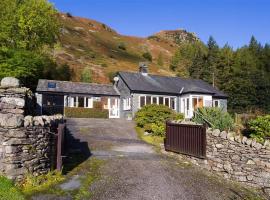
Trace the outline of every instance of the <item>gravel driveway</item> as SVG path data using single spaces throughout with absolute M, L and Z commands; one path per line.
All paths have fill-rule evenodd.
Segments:
M 100 200 L 179 200 L 189 200 L 196 199 L 200 200 L 237 199 L 244 199 L 245 193 L 242 193 L 241 187 L 235 187 L 228 183 L 222 179 L 211 176 L 192 166 L 187 166 L 176 160 L 156 152 L 151 145 L 145 143 L 138 139 L 135 131 L 133 122 L 117 119 L 67 119 L 67 126 L 72 136 L 82 144 L 87 144 L 87 147 L 80 145 L 76 148 L 81 148 L 81 152 L 91 155 L 90 159 L 94 157 L 105 160 L 105 164 L 101 167 L 101 178 L 88 187 L 93 195 L 91 199 Z M 76 144 L 70 144 L 70 149 L 71 147 Z

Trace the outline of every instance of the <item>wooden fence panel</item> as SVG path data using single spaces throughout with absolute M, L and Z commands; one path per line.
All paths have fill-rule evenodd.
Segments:
M 206 127 L 201 125 L 178 124 L 176 123 L 166 122 L 166 126 L 165 149 L 167 151 L 171 151 L 188 155 L 200 158 L 206 158 Z

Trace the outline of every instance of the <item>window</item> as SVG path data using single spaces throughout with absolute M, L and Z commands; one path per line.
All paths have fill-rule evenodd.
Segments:
M 163 98 L 165 99 L 165 105 L 169 107 L 170 106 L 169 99 L 168 97 Z
M 193 97 L 192 100 L 192 104 L 194 109 L 201 108 L 203 107 L 203 97 Z
M 75 97 L 69 97 L 69 107 L 75 107 Z
M 157 104 L 157 97 L 152 97 L 152 104 Z
M 147 105 L 151 104 L 151 96 L 146 96 L 146 103 Z
M 159 97 L 159 103 L 160 105 L 164 104 L 164 98 L 163 97 Z
M 176 99 L 173 97 L 171 97 L 170 100 L 171 101 L 170 104 L 171 109 L 175 110 L 176 109 L 175 102 Z
M 213 100 L 213 107 L 220 107 L 219 104 L 219 100 Z
M 192 104 L 194 109 L 198 108 L 197 107 L 198 102 L 197 98 L 192 98 Z
M 145 105 L 145 96 L 140 96 L 140 107 L 146 106 Z
M 84 107 L 84 97 L 77 97 L 77 102 L 78 100 L 77 104 L 77 107 Z
M 123 110 L 130 110 L 131 108 L 131 98 L 125 98 L 127 99 L 123 99 Z
M 189 98 L 186 99 L 187 103 L 187 110 L 191 109 L 189 108 L 190 106 L 189 107 L 190 102 L 189 104 Z
M 86 97 L 85 100 L 85 107 L 88 108 L 93 108 L 93 99 L 91 97 L 89 98 Z

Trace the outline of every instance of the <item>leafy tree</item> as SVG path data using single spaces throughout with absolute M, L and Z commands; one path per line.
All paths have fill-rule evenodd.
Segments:
M 55 79 L 70 79 L 69 69 L 67 66 L 57 66 L 56 64 L 46 52 L 44 47 L 51 47 L 56 41 L 60 26 L 57 19 L 57 12 L 51 3 L 46 0 L 2 0 L 0 6 L 0 78 L 7 76 L 13 76 L 19 78 L 25 86 L 34 89 L 38 79 L 42 77 L 45 78 L 53 77 L 54 74 Z
M 12 0 L 3 0 L 3 5 L 1 1 L 0 12 L 1 13 L 0 18 L 1 22 L 5 21 L 5 23 L 1 24 L 1 30 L 0 38 L 1 46 L 12 48 L 17 48 L 29 50 L 35 50 L 39 49 L 45 45 L 51 45 L 55 43 L 59 32 L 59 24 L 57 18 L 57 13 L 52 4 L 45 0 L 26 0 L 22 1 Z
M 82 82 L 86 82 L 91 83 L 92 81 L 92 75 L 91 70 L 87 67 L 85 67 L 82 72 L 81 75 L 81 80 Z
M 25 85 L 31 88 L 33 88 L 37 82 L 38 78 L 42 76 L 43 71 L 46 64 L 46 60 L 43 57 L 36 53 L 30 51 L 22 50 L 15 50 L 3 48 L 1 48 L 0 51 L 0 79 L 7 76 L 11 76 L 19 78 L 22 82 Z

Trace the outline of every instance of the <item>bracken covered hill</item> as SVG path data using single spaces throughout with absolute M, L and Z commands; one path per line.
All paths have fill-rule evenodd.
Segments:
M 110 81 L 109 77 L 113 75 L 114 72 L 121 71 L 137 71 L 139 62 L 147 61 L 142 55 L 148 51 L 152 56 L 152 62 L 149 62 L 149 68 L 152 74 L 174 75 L 172 71 L 169 68 L 170 60 L 178 46 L 182 42 L 191 42 L 199 39 L 195 35 L 184 30 L 168 31 L 162 31 L 147 38 L 143 38 L 120 35 L 114 30 L 106 25 L 93 20 L 62 14 L 59 16 L 60 21 L 63 25 L 59 42 L 55 47 L 53 53 L 57 62 L 61 64 L 68 64 L 73 71 L 72 76 L 72 81 L 79 81 L 83 69 L 86 68 L 92 72 L 93 82 L 102 83 L 107 83 Z

